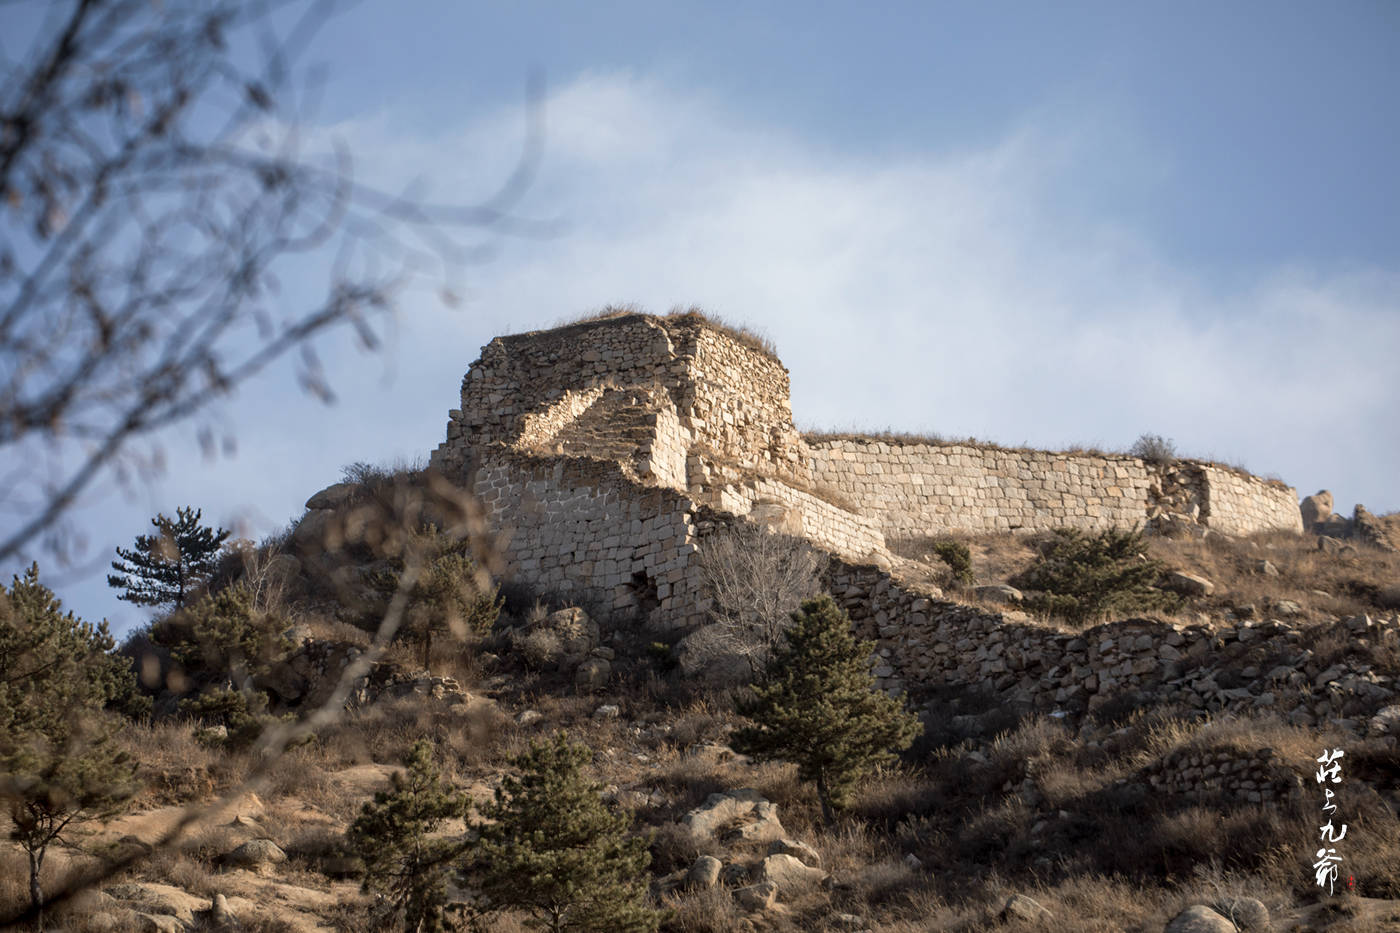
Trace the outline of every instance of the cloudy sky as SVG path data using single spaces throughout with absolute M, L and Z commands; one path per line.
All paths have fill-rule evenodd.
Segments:
M 402 294 L 392 341 L 376 355 L 335 339 L 321 345 L 338 403 L 328 408 L 298 392 L 288 366 L 241 390 L 218 415 L 237 442 L 236 454 L 207 462 L 188 433 L 170 435 L 165 478 L 128 496 L 103 486 L 77 512 L 96 559 L 140 532 L 150 515 L 187 503 L 255 538 L 283 525 L 347 463 L 421 457 L 440 441 L 465 369 L 494 335 L 546 327 L 608 303 L 633 302 L 653 311 L 694 304 L 768 335 L 792 374 L 793 412 L 800 427 L 919 431 L 1052 448 L 1085 445 L 1123 449 L 1145 431 L 1171 437 L 1181 453 L 1229 461 L 1311 492 L 1329 487 L 1342 508 L 1400 509 L 1400 120 L 1400 6 L 1377 3 L 964 4 L 538 3 L 362 3 L 325 25 L 306 59 L 328 68 L 314 134 L 348 144 L 362 178 L 457 204 L 487 197 L 515 165 L 523 138 L 529 74 L 545 77 L 543 162 L 516 213 L 555 222 L 553 236 L 490 236 L 491 259 L 449 273 L 464 302 L 446 308 L 427 285 Z M 145 620 L 92 574 L 66 576 L 57 588 L 70 607 L 121 630 Z M 316 288 L 311 274 L 288 287 L 289 301 Z

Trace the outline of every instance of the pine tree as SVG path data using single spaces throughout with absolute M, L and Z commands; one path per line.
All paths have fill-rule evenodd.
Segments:
M 12 837 L 29 856 L 31 908 L 37 912 L 44 904 L 40 876 L 47 851 L 72 825 L 109 813 L 133 792 L 134 763 L 112 741 L 119 719 L 105 709 L 134 693 L 135 677 L 124 660 L 109 653 L 114 645 L 105 621 L 95 626 L 62 612 L 60 602 L 48 588 L 39 583 L 37 566 L 33 566 L 7 590 L 0 585 L 0 796 L 8 803 Z
M 216 556 L 230 532 L 223 529 L 211 529 L 200 524 L 201 510 L 179 507 L 175 521 L 159 513 L 151 522 L 158 534 L 137 536 L 134 549 L 115 548 L 121 560 L 112 562 L 112 568 L 119 573 L 107 576 L 110 587 L 127 590 L 117 598 L 139 605 L 183 607 L 186 600 L 197 586 L 207 580 L 214 570 Z
M 179 610 L 151 626 L 151 641 L 169 649 L 172 657 L 200 690 L 198 695 L 180 703 L 181 712 L 198 718 L 207 727 L 196 735 L 206 742 L 233 748 L 245 747 L 255 742 L 274 719 L 268 712 L 268 697 L 256 684 L 276 663 L 284 659 L 295 646 L 285 633 L 286 621 L 275 614 L 257 611 L 251 591 L 240 583 L 203 597 L 185 609 Z
M 454 539 L 430 525 L 416 537 L 426 556 L 422 571 L 409 593 L 402 635 L 419 641 L 423 668 L 429 669 L 435 635 L 448 635 L 457 639 L 480 638 L 488 634 L 499 616 L 504 601 L 498 595 L 498 587 L 486 586 L 482 573 L 470 556 L 468 542 Z M 404 567 L 403 557 L 390 560 L 391 571 L 375 573 L 368 580 L 386 603 L 397 590 Z M 370 616 L 376 624 L 383 614 L 377 606 Z
M 1108 529 L 1091 536 L 1077 529 L 1062 528 L 1039 542 L 1037 560 L 1014 581 L 1018 586 L 1039 592 L 1028 601 L 1032 607 L 1080 625 L 1086 624 L 1109 613 L 1173 608 L 1179 600 L 1174 594 L 1157 589 L 1154 585 L 1167 568 L 1160 560 L 1146 558 L 1147 547 L 1141 532 Z
M 738 705 L 739 712 L 753 720 L 754 725 L 734 731 L 731 743 L 735 750 L 764 760 L 786 760 L 797 764 L 801 779 L 815 783 L 825 821 L 834 823 L 835 811 L 847 807 L 856 782 L 877 765 L 894 759 L 893 750 L 906 749 L 921 730 L 921 723 L 896 700 L 876 690 L 870 667 L 872 644 L 855 640 L 848 617 L 828 595 L 804 602 L 784 635 L 784 643 L 776 649 L 763 678 Z
M 431 743 L 424 738 L 415 743 L 405 761 L 406 773 L 394 773 L 390 790 L 376 793 L 373 801 L 366 803 L 346 835 L 351 848 L 366 864 L 362 892 L 383 897 L 385 921 L 402 923 L 405 933 L 438 933 L 446 929 L 447 883 L 452 863 L 464 852 L 465 844 L 447 839 L 428 838 L 445 820 L 465 817 L 469 806 L 468 798 L 445 784 L 434 762 Z
M 497 791 L 495 801 L 481 810 L 490 822 L 482 826 L 477 862 L 481 890 L 491 909 L 518 908 L 530 913 L 537 928 L 559 933 L 570 931 L 605 933 L 652 933 L 665 916 L 647 903 L 646 869 L 651 861 L 644 839 L 627 833 L 628 819 L 609 810 L 600 799 L 601 786 L 587 780 L 581 770 L 593 755 L 587 746 L 572 744 L 561 731 L 550 742 L 534 743 L 511 763 L 520 771 L 519 777 L 507 777 Z

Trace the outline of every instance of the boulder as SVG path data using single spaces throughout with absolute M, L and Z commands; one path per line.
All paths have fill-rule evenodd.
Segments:
M 1374 514 L 1358 503 L 1355 507 L 1351 523 L 1352 535 L 1357 539 L 1367 543 L 1382 550 L 1394 552 L 1398 549 L 1390 543 L 1385 526 Z
M 718 883 L 723 865 L 720 859 L 709 855 L 700 855 L 688 871 L 686 877 L 687 886 L 701 889 L 714 887 Z
M 759 867 L 759 880 L 775 883 L 779 892 L 785 894 L 821 883 L 828 876 L 822 869 L 810 867 L 792 855 L 780 853 L 765 857 Z
M 1194 597 L 1210 596 L 1216 586 L 1204 577 L 1182 571 L 1171 571 L 1167 574 L 1164 586 L 1184 596 Z
M 359 488 L 358 484 L 350 483 L 336 483 L 321 490 L 311 496 L 305 503 L 305 508 L 309 510 L 324 510 L 336 508 L 348 502 L 355 494 Z
M 593 719 L 598 720 L 615 720 L 620 718 L 620 707 L 614 704 L 604 704 L 595 709 L 593 715 Z
M 1024 923 L 1044 925 L 1053 922 L 1054 915 L 1046 908 L 1030 897 L 1018 893 L 1010 896 L 1000 912 L 1000 917 L 1003 922 L 1018 921 Z
M 225 925 L 233 923 L 235 919 L 229 907 L 225 895 L 221 893 L 215 893 L 212 899 L 208 915 L 210 921 L 216 924 L 221 924 Z
M 559 610 L 530 623 L 511 637 L 513 646 L 531 666 L 542 668 L 552 668 L 564 671 L 572 670 L 589 655 L 598 644 L 599 632 L 598 626 L 582 608 L 573 607 Z
M 1271 917 L 1267 906 L 1261 901 L 1252 897 L 1233 896 L 1225 898 L 1213 905 L 1214 909 L 1220 914 L 1233 922 L 1241 933 L 1267 933 L 1271 928 Z
M 802 842 L 788 838 L 772 841 L 767 852 L 771 855 L 782 854 L 793 856 L 806 865 L 813 867 L 821 867 L 821 856 L 813 847 Z
M 1194 905 L 1182 911 L 1165 926 L 1164 933 L 1237 933 L 1235 925 L 1229 920 L 1205 905 Z
M 223 856 L 223 862 L 227 865 L 248 868 L 256 870 L 268 866 L 285 862 L 287 857 L 284 851 L 274 842 L 268 839 L 255 839 L 244 843 Z
M 773 906 L 776 901 L 778 890 L 777 885 L 771 882 L 760 882 L 760 883 L 736 889 L 734 893 L 735 900 L 745 909 L 751 911 L 758 911 L 767 909 Z
M 528 727 L 543 720 L 543 714 L 536 710 L 530 709 L 525 709 L 516 718 L 517 725 Z
M 727 792 L 711 794 L 703 805 L 689 812 L 682 822 L 696 841 L 713 840 L 717 834 L 754 841 L 768 841 L 782 838 L 785 834 L 777 815 L 777 807 L 751 788 L 742 788 Z
M 337 524 L 332 513 L 326 510 L 309 511 L 296 525 L 289 539 L 289 545 L 294 549 L 314 554 L 327 549 L 328 533 L 333 525 Z
M 989 601 L 1004 604 L 1020 604 L 1023 600 L 1023 592 L 1005 583 L 976 586 L 973 591 L 978 598 Z
M 1300 510 L 1304 531 L 1312 531 L 1316 524 L 1327 521 L 1332 516 L 1333 502 L 1333 497 L 1329 490 L 1320 490 L 1318 493 L 1305 497 L 1300 504 Z
M 579 664 L 575 672 L 575 688 L 582 693 L 591 693 L 603 689 L 607 684 L 611 675 L 611 665 L 609 661 L 600 657 L 590 657 Z
M 1275 577 L 1279 576 L 1279 572 L 1276 566 L 1270 560 L 1263 559 L 1256 562 L 1255 567 L 1255 571 L 1263 575 Z

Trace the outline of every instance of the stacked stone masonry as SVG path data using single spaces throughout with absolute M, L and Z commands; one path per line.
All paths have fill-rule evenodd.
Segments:
M 963 445 L 899 444 L 860 438 L 806 442 L 793 426 L 787 371 L 772 354 L 694 315 L 665 318 L 631 314 L 492 340 L 465 375 L 459 408 L 450 412 L 446 441 L 433 453 L 433 464 L 478 492 L 502 536 L 510 570 L 537 589 L 611 609 L 626 609 L 663 628 L 685 627 L 703 619 L 696 555 L 708 526 L 746 519 L 799 536 L 852 565 L 897 566 L 886 542 L 955 531 L 989 532 L 1140 527 L 1165 519 L 1239 534 L 1272 529 L 1302 530 L 1294 490 L 1229 470 L 1190 461 L 1164 467 L 1126 456 L 1075 455 Z

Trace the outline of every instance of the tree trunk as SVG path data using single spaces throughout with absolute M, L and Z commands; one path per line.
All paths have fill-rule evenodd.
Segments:
M 825 824 L 830 827 L 835 825 L 836 820 L 824 774 L 819 772 L 816 779 L 816 786 L 823 817 Z
M 30 869 L 30 877 L 29 888 L 31 900 L 31 908 L 35 914 L 35 930 L 42 930 L 42 915 L 41 911 L 43 900 L 40 878 L 43 860 L 43 851 L 30 850 L 28 854 Z

